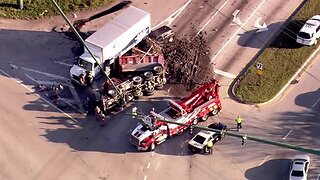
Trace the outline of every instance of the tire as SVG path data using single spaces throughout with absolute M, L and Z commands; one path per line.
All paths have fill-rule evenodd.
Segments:
M 137 76 L 133 77 L 132 81 L 133 79 L 133 84 L 136 85 L 140 85 L 142 82 L 142 78 L 140 76 Z
M 109 90 L 108 91 L 108 95 L 113 98 L 116 97 L 117 94 L 115 90 L 113 89 Z
M 152 80 L 153 76 L 153 73 L 150 71 L 148 71 L 144 73 L 145 80 L 148 81 Z
M 216 109 L 212 111 L 209 113 L 213 116 L 215 116 L 219 113 L 219 109 Z
M 160 75 L 163 71 L 163 67 L 161 66 L 155 66 L 153 69 L 155 75 Z
M 154 94 L 154 90 L 152 91 L 146 91 L 145 94 L 147 96 L 152 96 Z
M 164 86 L 163 84 L 160 84 L 155 86 L 155 90 L 161 90 L 165 87 Z
M 156 143 L 154 142 L 152 142 L 149 147 L 149 151 L 154 151 L 156 146 Z
M 192 123 L 195 125 L 197 125 L 199 121 L 198 120 L 196 117 L 195 121 L 194 119 Z
M 201 117 L 201 121 L 203 122 L 207 121 L 207 120 L 209 116 L 209 114 L 205 114 L 205 115 Z

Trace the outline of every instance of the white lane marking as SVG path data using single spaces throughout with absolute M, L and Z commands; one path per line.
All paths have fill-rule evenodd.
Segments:
M 158 162 L 155 168 L 156 171 L 160 165 L 160 162 Z
M 60 61 L 54 61 L 54 63 L 67 66 L 70 67 L 72 67 L 74 65 L 72 64 L 67 63 Z
M 144 180 L 147 180 L 147 175 L 145 175 L 144 178 Z
M 47 81 L 40 81 L 35 79 L 29 75 L 25 73 L 26 76 L 33 81 L 39 85 L 41 84 L 42 85 L 50 85 L 57 84 L 57 82 Z
M 320 100 L 320 98 L 313 104 L 312 108 L 314 108 Z
M 283 140 L 286 139 L 293 130 L 291 130 L 285 135 L 287 136 L 283 137 Z
M 154 150 L 151 154 L 152 158 L 154 155 Z
M 237 25 L 241 25 L 242 23 L 242 22 L 238 16 L 237 16 L 240 11 L 241 10 L 237 9 L 232 13 L 233 17 L 232 21 Z
M 249 18 L 244 21 L 243 23 L 238 29 L 228 40 L 219 51 L 215 54 L 211 60 L 211 62 L 213 62 L 229 43 L 238 33 L 243 27 L 251 18 L 262 5 L 265 1 L 266 0 L 263 0 L 259 5 L 252 13 L 253 14 L 250 14 Z
M 24 70 L 27 71 L 34 72 L 40 74 L 46 75 L 46 76 L 62 80 L 67 81 L 69 81 L 69 79 L 64 77 L 48 73 L 39 71 L 37 70 L 32 69 L 23 67 L 20 67 L 16 65 L 12 64 L 10 64 L 11 67 L 17 69 L 19 68 Z
M 187 2 L 181 7 L 167 18 L 161 22 L 157 24 L 157 25 L 152 28 L 153 29 L 155 29 L 166 22 L 168 23 L 165 25 L 170 26 L 172 23 L 181 13 L 187 6 L 187 5 L 191 3 L 192 0 L 188 0 L 188 2 Z
M 236 78 L 236 75 L 217 69 L 214 69 L 214 72 L 218 74 L 229 78 L 234 79 Z
M 73 87 L 72 83 L 68 83 L 67 86 L 69 87 L 71 94 L 72 94 L 74 99 L 76 99 L 77 100 L 62 98 L 59 99 L 63 101 L 67 104 L 74 109 L 79 111 L 82 115 L 83 114 L 85 113 L 83 108 L 82 103 L 76 91 L 75 90 L 74 85 Z M 26 76 L 38 84 L 46 85 L 50 85 L 57 84 L 57 82 L 45 81 L 39 81 L 35 79 L 29 75 L 25 73 Z M 74 104 L 75 104 L 79 107 L 78 108 L 73 105 Z
M 226 0 L 223 4 L 210 18 L 201 29 L 197 32 L 196 37 L 202 30 L 203 32 L 203 30 L 210 22 L 216 15 L 217 14 L 219 14 L 217 13 L 221 11 L 221 10 L 225 5 L 228 1 L 229 0 Z
M 150 161 L 147 166 L 147 168 L 148 170 L 151 164 Z
M 44 101 L 50 105 L 57 110 L 65 115 L 73 121 L 75 122 L 79 122 L 77 120 L 73 118 L 67 113 L 60 109 L 50 102 L 44 98 L 42 97 L 33 90 L 28 87 L 21 82 L 23 81 L 18 81 L 20 80 L 14 78 L 7 73 L 1 69 L 0 70 L 1 72 L 7 76 L 12 79 L 25 88 L 29 91 L 31 92 Z
M 269 155 L 267 155 L 259 165 L 260 166 L 268 159 Z

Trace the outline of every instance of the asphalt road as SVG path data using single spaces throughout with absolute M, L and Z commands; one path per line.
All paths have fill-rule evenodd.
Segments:
M 191 137 L 188 133 L 173 138 L 162 144 L 152 153 L 139 153 L 128 141 L 130 130 L 135 127 L 137 121 L 122 113 L 113 115 L 106 126 L 102 128 L 92 117 L 86 117 L 74 112 L 72 108 L 66 110 L 68 114 L 64 114 L 50 105 L 51 101 L 46 102 L 45 93 L 40 93 L 45 99 L 40 98 L 33 92 L 35 81 L 56 82 L 68 82 L 70 64 L 74 61 L 72 49 L 77 43 L 56 33 L 26 29 L 15 30 L 3 28 L 0 32 L 0 51 L 4 58 L 0 65 L 1 73 L 0 82 L 6 86 L 0 86 L 0 91 L 3 95 L 0 102 L 1 122 L 0 140 L 1 146 L 0 153 L 5 155 L 0 158 L 0 179 L 159 179 L 287 179 L 290 158 L 298 152 L 250 141 L 246 146 L 241 146 L 241 139 L 227 137 L 222 141 L 217 143 L 211 156 L 189 154 L 185 144 Z M 315 61 L 311 68 L 306 70 L 297 83 L 292 85 L 282 98 L 275 103 L 263 106 L 242 105 L 229 98 L 227 91 L 231 82 L 301 2 L 297 0 L 288 2 L 271 0 L 247 1 L 202 1 L 198 0 L 188 1 L 179 0 L 165 4 L 161 0 L 146 4 L 140 1 L 134 1 L 134 5 L 151 12 L 154 26 L 160 23 L 168 24 L 180 35 L 194 35 L 201 30 L 205 30 L 211 43 L 212 57 L 216 72 L 223 85 L 221 97 L 224 109 L 222 113 L 206 122 L 221 121 L 227 124 L 231 130 L 235 127 L 234 119 L 238 114 L 244 117 L 244 128 L 240 133 L 247 133 L 285 142 L 317 148 L 319 144 L 316 140 L 318 136 L 320 97 L 318 87 L 320 76 L 318 71 L 320 64 Z M 146 113 L 153 107 L 160 110 L 165 107 L 169 92 L 158 92 L 153 98 L 131 104 L 125 112 L 130 111 L 130 107 L 135 106 Z M 318 157 L 312 156 L 310 179 L 317 179 L 319 174 Z M 269 31 L 257 33 L 253 23 L 259 18 L 268 25 Z M 89 24 L 84 29 L 94 29 L 110 17 L 105 17 Z M 64 96 L 70 101 L 77 101 L 70 89 Z M 75 87 L 82 101 L 86 98 L 80 94 L 88 91 Z M 6 76 L 5 72 L 26 86 L 22 86 Z M 236 17 L 231 14 L 240 9 Z

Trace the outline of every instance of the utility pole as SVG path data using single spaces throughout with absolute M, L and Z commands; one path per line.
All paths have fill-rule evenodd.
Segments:
M 72 24 L 66 16 L 58 5 L 55 0 L 51 0 L 51 1 L 57 9 L 58 11 L 62 16 L 76 36 L 77 38 L 84 47 L 89 53 L 98 65 L 101 70 L 103 74 L 111 83 L 114 88 L 119 95 L 120 93 L 118 89 L 114 84 L 112 80 L 110 78 L 106 73 L 101 65 L 97 60 L 96 58 L 88 47 L 85 42 L 79 34 Z
M 162 118 L 164 119 L 156 119 L 159 121 L 168 123 L 173 124 L 184 126 L 191 128 L 197 128 L 203 130 L 205 130 L 218 133 L 222 133 L 229 136 L 237 137 L 242 139 L 242 145 L 244 145 L 248 142 L 246 141 L 249 140 L 259 142 L 266 144 L 272 145 L 285 148 L 291 149 L 308 153 L 313 154 L 320 156 L 320 150 L 300 146 L 286 143 L 277 141 L 269 140 L 264 138 L 253 136 L 252 136 L 245 134 L 233 133 L 235 132 L 222 131 L 217 129 L 213 129 L 205 127 L 203 127 L 195 125 L 190 125 L 183 123 L 176 122 L 167 120 L 168 119 Z M 140 113 L 135 113 L 135 115 L 133 114 L 131 114 L 140 119 L 143 119 L 145 116 Z
M 17 0 L 17 5 L 20 10 L 24 9 L 23 8 L 23 0 Z

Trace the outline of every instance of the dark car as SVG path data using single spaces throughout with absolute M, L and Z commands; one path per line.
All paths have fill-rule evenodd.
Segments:
M 213 123 L 206 127 L 213 129 L 221 130 L 223 133 L 223 131 L 227 131 L 227 125 L 224 124 L 219 122 L 220 123 Z M 219 134 L 220 136 L 219 135 L 219 140 L 223 139 L 221 138 L 224 137 L 224 134 Z
M 227 128 L 227 125 L 224 124 L 219 122 L 220 123 L 213 123 L 206 127 L 213 129 L 224 130 L 228 129 Z
M 150 38 L 155 40 L 158 43 L 162 43 L 166 42 L 167 39 L 168 42 L 172 41 L 172 39 L 174 35 L 173 31 L 170 27 L 166 26 L 161 26 L 161 27 L 157 29 L 152 31 L 149 35 Z

